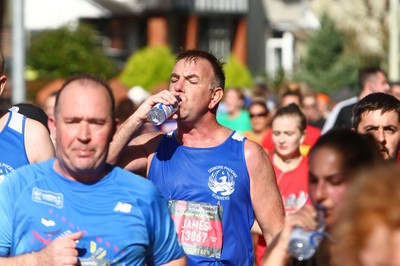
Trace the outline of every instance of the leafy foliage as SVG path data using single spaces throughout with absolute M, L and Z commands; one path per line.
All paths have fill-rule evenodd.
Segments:
M 247 67 L 243 65 L 232 55 L 231 55 L 228 61 L 224 66 L 224 69 L 226 77 L 225 87 L 227 88 L 232 87 L 240 87 L 242 88 L 247 87 L 251 87 L 253 84 L 253 80 L 250 72 Z
M 106 55 L 101 46 L 96 43 L 97 34 L 89 25 L 79 25 L 75 30 L 65 27 L 52 30 L 46 30 L 39 33 L 31 38 L 31 42 L 27 54 L 27 63 L 29 68 L 37 72 L 39 78 L 49 79 L 64 78 L 77 73 L 82 73 L 95 74 L 105 79 L 109 79 L 115 75 L 118 71 L 116 63 Z
M 175 62 L 175 56 L 167 46 L 160 46 L 158 47 L 146 47 L 137 51 L 129 57 L 123 70 L 118 79 L 123 83 L 129 87 L 135 86 L 137 85 L 142 87 L 149 91 L 161 83 L 168 82 Z
M 307 45 L 307 55 L 302 64 L 302 69 L 295 74 L 294 80 L 305 82 L 315 90 L 330 93 L 344 87 L 349 87 L 354 88 L 356 84 L 356 80 L 358 65 L 357 61 L 346 53 L 345 51 L 346 36 L 337 30 L 333 21 L 326 16 L 323 16 L 321 20 L 321 28 L 312 35 Z

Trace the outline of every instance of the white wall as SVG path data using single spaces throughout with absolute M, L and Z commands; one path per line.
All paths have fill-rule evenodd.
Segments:
M 71 22 L 76 22 L 78 18 L 83 17 L 87 17 L 85 18 L 108 16 L 109 12 L 105 9 L 88 0 L 24 0 L 25 21 L 24 22 L 26 29 L 31 30 L 38 30 L 48 28 L 57 28 Z

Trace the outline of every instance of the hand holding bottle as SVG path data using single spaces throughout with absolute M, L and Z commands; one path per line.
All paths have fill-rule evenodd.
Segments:
M 148 120 L 148 114 L 151 109 L 156 105 L 160 103 L 164 104 L 165 105 L 176 105 L 180 102 L 176 99 L 177 95 L 167 90 L 163 90 L 156 94 L 149 96 L 137 109 L 132 116 L 131 123 L 140 123 L 147 122 Z
M 291 234 L 295 228 L 302 228 L 309 231 L 317 230 L 318 226 L 317 218 L 318 214 L 316 209 L 311 205 L 304 205 L 301 209 L 293 213 L 288 214 L 285 218 L 285 222 L 281 232 L 273 241 L 271 245 L 268 250 L 262 265 L 265 266 L 281 266 L 286 265 L 292 258 L 289 252 L 289 243 L 291 239 Z
M 178 103 L 173 105 L 168 105 L 161 103 L 157 103 L 149 112 L 147 117 L 147 121 L 155 125 L 159 125 L 161 124 L 178 110 L 179 103 L 182 99 L 178 96 L 176 96 Z
M 318 225 L 316 230 L 307 231 L 307 230 L 301 227 L 295 227 L 291 233 L 289 242 L 288 246 L 288 250 L 292 257 L 293 257 L 300 261 L 308 259 L 312 257 L 317 249 L 321 241 L 325 234 L 324 232 L 325 228 L 324 215 L 324 210 L 322 206 L 316 206 L 317 212 L 318 213 L 317 217 L 317 221 Z

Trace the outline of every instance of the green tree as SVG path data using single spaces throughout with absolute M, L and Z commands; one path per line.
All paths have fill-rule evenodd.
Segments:
M 160 46 L 158 47 L 146 47 L 137 51 L 129 57 L 125 66 L 122 72 L 118 78 L 121 82 L 130 87 L 137 85 L 142 87 L 147 90 L 150 91 L 156 86 L 165 82 L 168 82 L 170 78 L 171 72 L 175 62 L 175 56 L 167 46 Z
M 87 25 L 80 25 L 75 29 L 65 27 L 49 30 L 45 30 L 35 35 L 31 38 L 29 47 L 27 53 L 27 64 L 29 69 L 37 73 L 39 78 L 46 79 L 64 78 L 77 73 L 85 73 L 98 75 L 107 80 L 116 75 L 118 71 L 117 64 L 105 54 L 102 47 L 97 43 L 98 37 L 94 29 Z
M 307 44 L 307 54 L 301 65 L 301 69 L 295 73 L 293 80 L 305 82 L 315 90 L 330 93 L 343 87 L 349 87 L 354 88 L 357 74 L 357 61 L 345 52 L 345 45 L 346 39 L 345 35 L 337 30 L 334 21 L 324 15 L 321 20 L 321 28 L 315 32 L 310 38 Z
M 227 88 L 232 87 L 250 87 L 253 85 L 253 81 L 252 76 L 250 72 L 247 67 L 243 65 L 232 55 L 231 55 L 228 61 L 224 66 L 224 69 L 226 77 L 225 87 Z

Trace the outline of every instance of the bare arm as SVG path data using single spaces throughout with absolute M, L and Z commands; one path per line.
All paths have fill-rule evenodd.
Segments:
M 119 166 L 129 171 L 139 174 L 143 176 L 147 176 L 148 169 L 153 155 L 164 133 L 158 132 L 150 132 L 136 137 L 123 148 L 119 155 L 119 158 L 114 164 Z
M 260 227 L 257 221 L 258 220 L 255 220 L 253 225 L 251 229 L 251 232 L 255 234 L 262 235 L 262 232 Z
M 38 254 L 36 253 L 28 253 L 30 254 L 26 254 L 13 257 L 9 257 L 5 258 L 6 257 L 0 257 L 0 265 L 9 266 L 29 265 L 35 266 L 38 265 Z
M 28 265 L 33 266 L 50 265 L 48 266 L 57 265 L 61 265 L 72 266 L 77 265 L 78 261 L 78 252 L 76 248 L 76 241 L 82 237 L 82 232 L 78 232 L 57 239 L 52 242 L 45 248 L 40 251 L 17 256 L 13 257 L 0 257 L 0 265 L 7 266 L 11 266 Z
M 177 101 L 175 96 L 168 91 L 163 91 L 155 95 L 151 96 L 143 102 L 140 106 L 124 123 L 120 125 L 111 142 L 107 160 L 109 163 L 118 165 L 132 171 L 139 170 L 143 170 L 143 164 L 148 164 L 143 159 L 144 155 L 150 153 L 145 149 L 151 149 L 155 142 L 148 142 L 159 134 L 150 133 L 137 137 L 133 140 L 134 133 L 147 121 L 147 114 L 155 104 L 161 102 L 167 104 L 173 104 Z M 138 153 L 137 158 L 132 153 Z M 129 148 L 124 148 L 129 145 Z M 142 160 L 140 163 L 140 157 Z
M 289 254 L 288 249 L 289 242 L 291 233 L 294 227 L 299 226 L 307 230 L 315 230 L 317 226 L 316 218 L 317 214 L 313 206 L 309 205 L 304 205 L 299 211 L 290 214 L 286 216 L 284 226 L 280 234 L 275 237 L 268 249 L 263 261 L 262 266 L 282 266 L 289 265 L 292 260 Z
M 137 112 L 133 113 L 126 121 L 119 126 L 117 131 L 114 135 L 109 147 L 108 157 L 107 158 L 107 162 L 113 164 L 118 164 L 118 162 L 122 156 L 124 149 L 129 143 L 132 139 L 134 134 L 141 126 L 144 122 L 142 118 L 138 117 Z
M 169 266 L 182 266 L 187 265 L 187 263 L 186 256 L 183 257 L 172 261 L 171 261 L 165 264 L 162 265 Z
M 55 153 L 53 144 L 51 139 L 50 134 L 46 127 L 39 122 L 35 120 L 27 118 L 26 120 L 24 138 L 25 136 L 25 142 L 26 152 L 30 163 L 32 163 L 44 161 L 54 157 Z
M 246 139 L 245 148 L 246 163 L 250 177 L 250 185 L 251 197 L 256 219 L 260 227 L 266 242 L 269 245 L 278 232 L 282 229 L 284 218 L 284 210 L 281 195 L 278 188 L 272 165 L 267 155 L 261 146 L 258 144 Z

